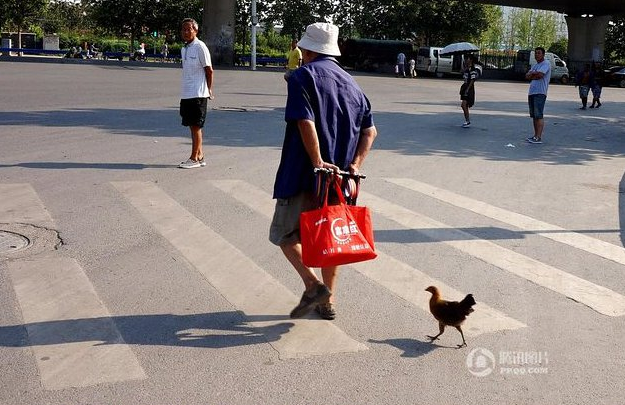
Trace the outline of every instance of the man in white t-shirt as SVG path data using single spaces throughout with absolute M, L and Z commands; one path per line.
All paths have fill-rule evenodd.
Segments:
M 538 46 L 535 50 L 535 58 L 537 62 L 526 74 L 526 79 L 530 80 L 530 84 L 528 94 L 528 100 L 530 116 L 533 120 L 534 136 L 527 138 L 527 141 L 532 144 L 542 144 L 542 134 L 544 126 L 543 112 L 547 96 L 548 88 L 551 76 L 551 67 L 549 61 L 545 60 L 545 49 Z
M 206 166 L 202 149 L 202 129 L 205 123 L 207 108 L 207 99 L 213 99 L 212 85 L 213 81 L 213 70 L 209 51 L 205 43 L 197 38 L 199 26 L 195 20 L 188 18 L 183 20 L 181 32 L 185 45 L 181 50 L 182 62 L 182 72 L 180 114 L 182 118 L 182 125 L 189 126 L 192 138 L 192 150 L 190 158 L 178 166 L 181 168 L 188 169 Z

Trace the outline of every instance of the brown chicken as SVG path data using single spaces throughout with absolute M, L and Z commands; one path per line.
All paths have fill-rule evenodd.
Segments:
M 425 290 L 432 294 L 429 303 L 430 310 L 433 315 L 439 322 L 439 333 L 435 336 L 427 336 L 432 341 L 436 340 L 443 333 L 446 326 L 453 326 L 459 331 L 462 337 L 463 343 L 458 345 L 458 349 L 467 345 L 461 327 L 461 325 L 469 314 L 474 311 L 472 306 L 476 304 L 472 294 L 468 294 L 461 302 L 453 301 L 447 301 L 442 299 L 439 289 L 434 286 L 430 286 Z

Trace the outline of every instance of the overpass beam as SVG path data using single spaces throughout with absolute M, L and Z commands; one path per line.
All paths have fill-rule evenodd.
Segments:
M 583 68 L 583 64 L 593 61 L 603 61 L 606 30 L 611 17 L 607 16 L 585 17 L 573 16 L 567 15 L 566 19 L 569 37 L 568 44 L 568 55 L 570 67 L 579 69 Z
M 207 45 L 211 53 L 212 61 L 214 65 L 230 66 L 234 65 L 234 45 L 235 23 L 235 12 L 236 0 L 204 0 L 204 5 L 202 29 L 202 39 Z

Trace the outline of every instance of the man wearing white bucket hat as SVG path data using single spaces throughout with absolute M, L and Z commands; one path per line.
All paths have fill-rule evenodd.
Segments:
M 337 172 L 341 170 L 357 174 L 377 135 L 372 116 L 370 102 L 353 78 L 342 68 L 334 57 L 341 55 L 338 43 L 338 27 L 328 23 L 316 23 L 308 26 L 304 35 L 297 45 L 301 49 L 304 64 L 289 77 L 285 119 L 287 123 L 281 158 L 275 181 L 273 197 L 277 200 L 269 237 L 270 241 L 281 248 L 284 254 L 303 280 L 305 289 L 300 302 L 291 312 L 291 318 L 300 318 L 315 308 L 323 319 L 333 319 L 336 315 L 333 303 L 338 267 L 321 268 L 322 282 L 313 270 L 302 263 L 299 217 L 301 212 L 316 208 L 314 168 L 325 168 Z

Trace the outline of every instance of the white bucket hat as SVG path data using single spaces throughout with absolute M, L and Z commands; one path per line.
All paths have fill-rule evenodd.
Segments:
M 335 56 L 340 56 L 341 54 L 338 44 L 338 40 L 339 28 L 333 24 L 325 23 L 315 23 L 307 26 L 305 33 L 298 43 L 298 47 L 324 55 Z

